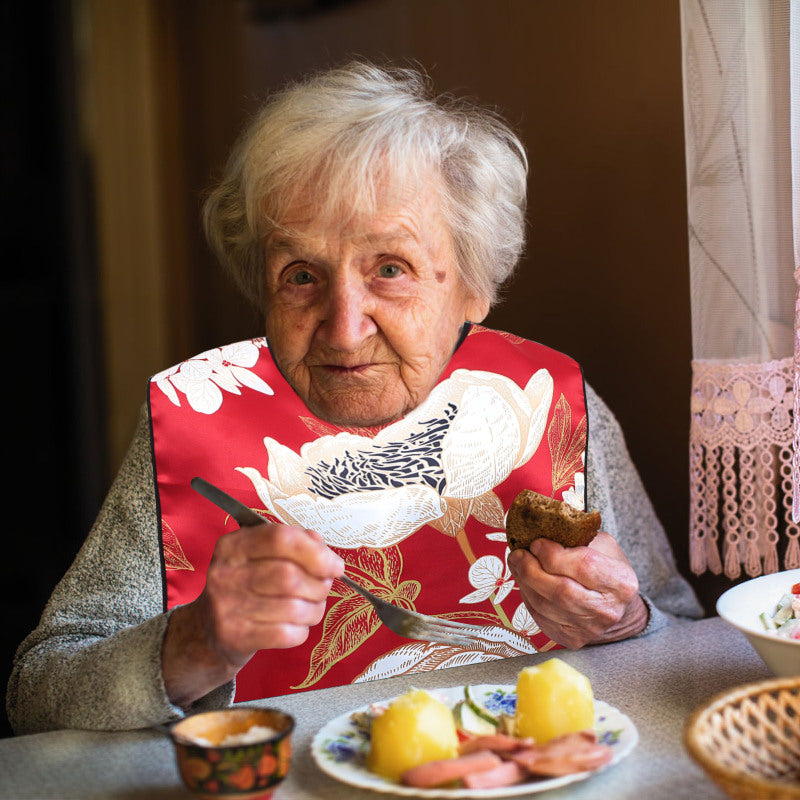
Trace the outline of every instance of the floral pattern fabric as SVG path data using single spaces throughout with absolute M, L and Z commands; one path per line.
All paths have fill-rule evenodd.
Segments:
M 190 478 L 201 474 L 272 520 L 317 530 L 346 561 L 348 574 L 375 594 L 402 607 L 482 625 L 485 634 L 473 649 L 404 640 L 382 626 L 369 602 L 337 580 L 333 585 L 325 617 L 303 646 L 279 653 L 259 652 L 237 677 L 237 701 L 525 654 L 552 647 L 528 614 L 506 564 L 505 512 L 520 489 L 531 488 L 583 508 L 586 425 L 582 375 L 576 363 L 559 353 L 519 338 L 474 325 L 426 401 L 403 419 L 377 429 L 344 429 L 315 418 L 280 375 L 262 338 L 210 351 L 154 377 L 149 384 L 155 469 L 161 519 L 167 607 L 190 601 L 200 593 L 216 539 L 238 526 L 189 489 Z

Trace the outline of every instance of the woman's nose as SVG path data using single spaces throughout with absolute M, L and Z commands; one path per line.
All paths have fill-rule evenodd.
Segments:
M 330 286 L 326 314 L 323 326 L 327 345 L 336 350 L 354 352 L 376 331 L 377 327 L 371 315 L 373 310 L 369 292 L 362 282 L 349 278 L 332 281 Z

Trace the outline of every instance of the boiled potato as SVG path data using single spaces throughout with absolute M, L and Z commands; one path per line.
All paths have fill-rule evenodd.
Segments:
M 429 761 L 455 757 L 458 750 L 458 740 L 453 715 L 449 707 L 424 690 L 412 690 L 393 701 L 386 711 L 372 721 L 368 766 L 370 770 L 394 781 L 407 769 Z
M 519 673 L 517 685 L 517 702 L 515 716 L 515 734 L 521 737 L 531 737 L 538 743 L 546 742 L 553 738 L 564 734 L 594 728 L 594 703 L 591 685 L 587 677 L 560 659 L 553 658 L 541 664 L 525 668 Z

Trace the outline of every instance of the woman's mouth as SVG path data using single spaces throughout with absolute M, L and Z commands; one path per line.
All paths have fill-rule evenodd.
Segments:
M 361 372 L 367 369 L 372 365 L 368 364 L 359 364 L 350 366 L 342 365 L 324 365 L 324 368 L 334 372 L 339 372 L 344 374 Z

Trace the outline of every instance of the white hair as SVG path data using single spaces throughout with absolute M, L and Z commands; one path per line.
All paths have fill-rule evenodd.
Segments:
M 378 204 L 377 190 L 384 178 L 394 186 L 429 179 L 432 172 L 439 175 L 441 210 L 451 235 L 462 280 L 472 293 L 496 303 L 501 285 L 509 278 L 519 260 L 525 241 L 527 158 L 519 138 L 498 115 L 467 100 L 432 94 L 428 78 L 416 69 L 386 69 L 367 63 L 355 62 L 294 83 L 269 98 L 240 137 L 217 184 L 211 190 L 203 207 L 203 221 L 208 241 L 245 296 L 261 308 L 264 300 L 265 242 L 278 227 L 285 212 L 300 194 L 313 198 L 315 212 L 321 216 L 373 212 Z

